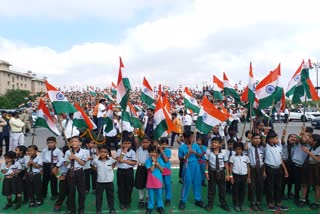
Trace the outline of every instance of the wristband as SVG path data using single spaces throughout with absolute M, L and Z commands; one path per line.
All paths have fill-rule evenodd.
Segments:
M 152 165 L 155 165 L 155 162 L 152 162 Z
M 299 139 L 301 139 L 301 136 L 297 135 L 295 136 Z
M 207 171 L 206 169 L 205 174 L 208 174 L 208 170 Z
M 228 176 L 232 178 L 233 176 L 234 175 L 230 175 Z
M 266 138 L 266 135 L 262 135 L 262 138 Z

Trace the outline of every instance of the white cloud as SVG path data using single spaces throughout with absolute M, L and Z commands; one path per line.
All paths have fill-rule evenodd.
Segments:
M 153 4 L 148 1 L 137 1 L 136 5 L 130 4 L 126 1 L 111 1 L 107 10 L 105 1 L 95 1 L 90 4 L 85 1 L 68 1 L 63 4 L 58 1 L 57 5 L 49 1 L 36 5 L 33 1 L 29 1 L 37 16 L 52 16 L 58 18 L 65 17 L 52 12 L 60 11 L 63 15 L 66 9 L 70 9 L 69 17 L 76 18 L 86 16 L 103 16 L 107 18 L 126 18 L 134 16 L 138 11 L 148 8 L 156 10 L 155 15 L 136 26 L 126 30 L 124 39 L 115 44 L 91 42 L 74 45 L 68 50 L 61 52 L 45 47 L 37 47 L 15 42 L 5 38 L 0 38 L 0 58 L 8 61 L 20 69 L 31 70 L 42 75 L 46 75 L 55 83 L 61 85 L 79 84 L 88 85 L 109 86 L 111 81 L 115 81 L 117 77 L 118 65 L 118 56 L 122 56 L 127 69 L 127 73 L 133 85 L 141 85 L 143 75 L 148 78 L 152 85 L 160 83 L 177 87 L 181 85 L 200 85 L 204 82 L 211 83 L 213 74 L 221 75 L 225 71 L 233 82 L 241 80 L 246 84 L 249 62 L 253 62 L 254 74 L 258 79 L 262 78 L 280 62 L 282 66 L 283 82 L 287 85 L 287 80 L 291 77 L 303 58 L 318 59 L 320 29 L 315 27 L 320 25 L 320 17 L 316 17 L 317 9 L 313 5 L 316 1 L 309 1 L 309 5 L 302 7 L 300 2 L 283 1 L 279 2 L 274 0 L 265 2 L 253 1 L 221 1 L 197 0 L 190 4 L 179 1 L 172 7 L 168 0 L 163 3 L 157 1 Z M 8 15 L 25 16 L 31 15 L 31 9 L 21 7 L 4 14 Z M 107 12 L 112 9 L 111 14 L 103 14 Z M 127 12 L 128 16 L 119 17 Z M 175 8 L 168 12 L 166 8 Z M 0 14 L 5 10 L 0 8 Z M 16 0 L 11 4 L 18 4 Z

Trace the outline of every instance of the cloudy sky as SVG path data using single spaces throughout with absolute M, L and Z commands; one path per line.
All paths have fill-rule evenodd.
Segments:
M 152 86 L 161 83 L 172 87 L 185 86 L 200 86 L 204 83 L 211 84 L 214 73 L 222 79 L 222 73 L 226 72 L 232 82 L 247 83 L 249 62 L 252 61 L 254 74 L 257 79 L 261 79 L 281 62 L 282 81 L 285 86 L 303 59 L 320 60 L 320 18 L 318 1 L 247 1 L 183 0 L 83 0 L 30 0 L 26 1 L 14 0 L 0 0 L 0 59 L 10 62 L 15 70 L 22 71 L 32 70 L 40 77 L 46 76 L 52 84 L 60 87 L 74 85 L 95 85 L 101 87 L 110 86 L 112 81 L 116 82 L 120 55 L 126 67 L 125 72 L 133 84 L 140 86 L 145 75 Z M 316 86 L 315 71 L 312 72 L 313 81 Z

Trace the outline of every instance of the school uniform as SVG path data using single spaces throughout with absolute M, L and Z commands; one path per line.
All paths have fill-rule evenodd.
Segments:
M 246 189 L 248 172 L 248 164 L 250 164 L 250 160 L 249 160 L 248 156 L 241 154 L 243 155 L 235 155 L 230 158 L 230 163 L 233 164 L 232 171 L 232 173 L 234 181 L 232 189 L 232 197 L 234 205 L 242 207 L 246 193 Z
M 198 162 L 200 166 L 201 178 L 202 184 L 205 184 L 206 179 L 205 175 L 206 161 L 205 155 L 207 150 L 207 147 L 203 145 L 200 146 L 200 147 L 202 151 L 201 155 L 202 154 L 203 156 L 202 157 L 198 159 Z
M 17 187 L 22 189 L 23 197 L 23 201 L 26 202 L 29 200 L 28 197 L 28 187 L 26 179 L 27 172 L 27 168 L 25 164 L 27 157 L 28 156 L 22 156 L 24 157 L 19 157 L 15 160 L 21 165 L 21 169 L 20 172 L 16 178 L 16 185 L 20 187 Z
M 224 150 L 228 158 L 228 164 L 230 165 L 229 163 L 231 156 L 235 155 L 235 151 L 231 149 L 228 149 Z M 231 194 L 232 192 L 232 185 L 231 181 L 226 181 L 226 192 Z
M 282 154 L 282 149 L 280 143 L 275 145 L 270 145 L 268 142 L 265 148 L 265 160 L 266 182 L 266 200 L 268 204 L 275 204 L 273 203 L 280 204 L 281 202 L 281 194 L 282 188 L 281 183 L 281 179 L 280 177 L 282 176 L 281 171 L 282 157 L 281 152 Z
M 103 192 L 106 191 L 108 206 L 110 210 L 110 211 L 114 210 L 114 186 L 113 182 L 114 178 L 114 174 L 112 166 L 117 161 L 113 160 L 115 159 L 109 158 L 105 160 L 101 160 L 100 158 L 97 158 L 92 161 L 92 165 L 96 167 L 97 171 L 97 179 L 96 188 L 97 186 L 96 193 L 96 208 L 97 212 L 101 212 L 102 208 L 102 206 Z
M 181 160 L 180 156 L 179 158 L 179 175 L 178 173 L 179 179 L 180 181 L 178 182 L 182 183 L 183 182 L 182 178 L 183 180 L 183 174 L 182 176 L 184 165 L 185 160 Z M 185 143 L 183 142 L 181 142 L 179 147 L 178 150 L 179 151 L 181 146 Z M 182 158 L 184 158 L 183 156 Z
M 20 169 L 21 171 L 21 166 L 19 162 L 16 161 L 16 162 L 12 164 L 7 168 L 5 163 L 2 163 L 0 167 L 0 171 L 5 170 L 7 171 L 3 174 L 4 177 L 2 191 L 2 195 L 6 196 L 10 196 L 14 194 L 21 194 L 22 190 L 21 186 L 17 185 L 16 180 L 17 179 L 15 179 L 17 175 L 10 175 L 13 173 L 17 173 Z
M 156 203 L 157 209 L 162 208 L 163 208 L 162 191 L 162 185 L 163 181 L 162 178 L 162 174 L 159 168 L 155 167 L 153 171 L 150 170 L 153 165 L 154 164 L 152 159 L 148 158 L 146 161 L 146 167 L 148 170 L 147 186 L 149 198 L 148 203 L 148 209 L 151 210 L 153 209 Z M 163 158 L 158 157 L 157 160 L 158 164 L 163 168 L 164 167 L 164 163 L 162 159 Z M 155 197 L 156 195 L 156 199 L 155 201 Z
M 308 144 L 304 144 L 298 143 L 299 144 L 295 144 L 293 148 L 292 160 L 293 164 L 293 172 L 295 188 L 294 198 L 295 202 L 298 202 L 300 198 L 301 184 L 303 175 L 305 175 L 305 173 L 306 165 L 304 165 L 305 161 L 306 160 L 308 155 L 300 148 L 303 146 L 307 146 L 305 147 L 310 148 Z
M 91 168 L 92 162 L 92 160 L 87 160 L 85 165 L 84 168 L 85 180 L 86 192 L 89 192 L 90 190 L 90 181 L 91 179 L 92 190 L 95 191 L 96 189 L 97 173 Z M 87 156 L 88 158 L 91 157 L 94 159 L 96 158 L 96 149 L 94 148 L 88 149 L 90 148 L 86 148 Z
M 72 213 L 74 213 L 76 209 L 75 196 L 75 192 L 77 187 L 78 193 L 78 200 L 79 212 L 83 212 L 84 208 L 85 194 L 85 186 L 84 173 L 83 166 L 78 163 L 77 161 L 73 160 L 69 160 L 69 155 L 70 157 L 71 153 L 69 149 L 65 154 L 65 163 L 67 163 L 66 167 L 68 168 L 67 175 L 68 195 L 67 204 L 68 210 Z M 74 152 L 74 155 L 78 157 L 81 160 L 85 162 L 87 161 L 87 153 L 84 149 L 80 148 L 78 151 Z
M 133 166 L 125 163 L 121 163 L 117 162 L 117 168 L 118 166 L 117 173 L 117 174 L 118 196 L 120 204 L 126 206 L 130 206 L 132 199 L 132 193 L 134 182 Z M 123 155 L 123 160 L 137 161 L 136 154 L 134 150 L 130 149 Z M 118 149 L 116 154 L 116 158 L 120 157 L 121 154 L 122 156 L 122 149 Z
M 292 188 L 292 185 L 294 181 L 293 164 L 292 160 L 293 150 L 293 146 L 295 146 L 287 143 L 289 142 L 284 142 L 286 143 L 282 144 L 282 159 L 285 165 L 288 172 L 288 176 L 286 179 L 283 175 L 282 180 L 282 195 L 284 198 L 286 194 L 285 193 L 286 185 L 287 187 L 287 196 L 290 197 Z M 283 172 L 283 169 L 282 170 Z M 284 175 L 284 172 L 283 173 Z
M 51 192 L 52 197 L 57 197 L 58 193 L 57 186 L 57 180 L 56 176 L 52 173 L 52 170 L 56 165 L 63 157 L 63 154 L 61 150 L 57 148 L 50 149 L 47 147 L 43 151 L 42 150 L 41 157 L 43 161 L 43 169 L 42 188 L 42 194 L 44 198 L 47 196 L 48 184 L 50 180 L 50 184 Z
M 146 161 L 149 157 L 148 149 L 144 149 L 141 145 L 136 151 L 137 163 L 138 164 L 135 177 L 135 185 L 136 189 L 141 190 L 145 188 L 146 188 L 147 177 L 148 173 L 147 172 L 147 168 L 145 167 L 145 163 Z M 139 198 L 142 199 L 144 198 Z
M 56 166 L 59 170 L 57 177 L 59 180 L 59 188 L 58 197 L 54 205 L 55 209 L 60 209 L 60 208 L 62 204 L 65 199 L 65 198 L 68 194 L 68 190 L 67 179 L 66 177 L 68 169 L 65 165 L 65 161 L 63 157 L 56 165 Z M 62 179 L 59 179 L 60 178 Z
M 170 160 L 168 162 L 165 162 L 162 154 L 160 154 L 160 158 L 161 158 L 164 164 L 163 169 L 162 175 L 165 192 L 165 199 L 166 201 L 170 201 L 172 199 L 172 195 L 171 178 L 171 163 L 170 161 L 171 155 L 171 151 L 169 148 L 165 148 L 164 151 L 165 156 Z
M 306 172 L 302 178 L 302 184 L 306 184 L 310 186 L 316 186 L 320 185 L 320 162 L 318 162 L 308 155 L 308 157 L 306 161 Z M 320 146 L 315 148 L 311 146 L 310 151 L 311 153 L 316 156 L 320 156 Z
M 201 201 L 201 179 L 200 166 L 198 162 L 198 157 L 194 153 L 189 155 L 189 156 L 186 160 L 186 155 L 188 154 L 189 150 L 188 144 L 184 144 L 179 147 L 179 149 L 178 154 L 179 158 L 184 158 L 184 162 L 182 175 L 183 179 L 183 185 L 181 193 L 181 200 L 179 200 L 183 203 L 186 203 L 189 193 L 191 186 L 192 185 L 193 185 L 193 189 L 194 197 L 195 201 Z M 201 155 L 202 151 L 198 144 L 192 142 L 191 146 L 192 150 L 197 153 Z
M 40 168 L 36 168 L 32 165 L 28 166 L 28 163 L 31 158 L 32 157 L 27 156 L 25 164 L 27 167 L 27 183 L 29 192 L 29 196 L 30 206 L 34 206 L 36 205 L 38 206 L 42 204 L 43 202 L 42 192 L 41 185 L 41 174 L 42 166 L 43 162 L 41 156 L 38 155 L 32 158 L 32 160 L 38 165 L 40 165 Z
M 213 206 L 216 189 L 216 184 L 218 187 L 220 204 L 222 206 L 226 205 L 226 201 L 225 174 L 225 165 L 228 161 L 228 156 L 225 151 L 222 151 L 217 154 L 214 153 L 212 149 L 207 149 L 206 151 L 205 158 L 209 165 L 208 170 L 209 177 L 208 184 L 208 207 L 212 207 Z
M 264 170 L 264 148 L 259 146 L 255 146 L 250 143 L 249 145 L 248 143 L 248 149 L 247 153 L 250 161 L 250 179 L 251 183 L 248 184 L 248 199 L 251 203 L 252 205 L 255 204 L 261 204 L 264 184 L 263 172 Z

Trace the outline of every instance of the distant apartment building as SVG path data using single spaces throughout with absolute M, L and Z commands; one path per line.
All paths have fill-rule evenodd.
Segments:
M 32 93 L 42 92 L 46 91 L 45 84 L 45 78 L 41 79 L 36 77 L 36 74 L 35 74 L 30 71 L 23 73 L 11 70 L 10 67 L 11 66 L 8 62 L 1 60 L 0 61 L 0 95 L 1 95 L 5 94 L 8 89 L 18 89 L 27 90 L 31 92 Z

